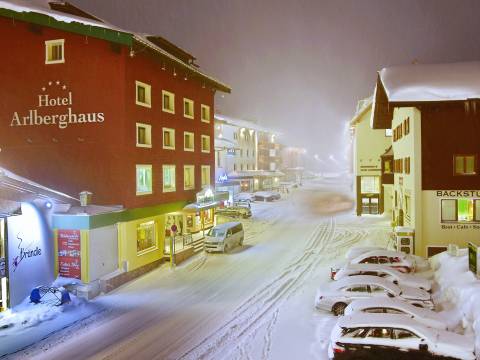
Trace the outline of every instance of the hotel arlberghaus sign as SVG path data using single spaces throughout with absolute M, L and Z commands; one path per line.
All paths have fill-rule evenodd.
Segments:
M 103 123 L 105 120 L 105 114 L 102 112 L 80 113 L 76 113 L 72 110 L 73 102 L 73 95 L 72 91 L 68 91 L 66 85 L 62 85 L 59 80 L 55 82 L 49 81 L 47 86 L 41 88 L 42 93 L 37 95 L 36 104 L 35 108 L 29 110 L 27 114 L 20 114 L 14 111 L 10 125 L 12 127 L 35 126 L 56 126 L 61 129 L 66 129 L 69 125 L 73 125 L 93 123 Z M 52 89 L 56 92 L 60 91 L 61 95 L 52 95 L 47 91 Z M 60 113 L 56 112 L 60 107 L 63 111 Z

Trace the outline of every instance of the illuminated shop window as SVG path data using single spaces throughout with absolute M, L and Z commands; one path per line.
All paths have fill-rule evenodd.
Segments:
M 206 105 L 202 104 L 201 107 L 201 121 L 204 122 L 209 123 L 210 121 L 210 107 Z
M 184 99 L 184 117 L 191 119 L 194 119 L 194 103 L 192 100 L 185 98 Z
M 362 176 L 361 179 L 361 192 L 364 193 L 379 193 L 380 191 L 380 182 L 379 177 L 375 176 Z
M 184 151 L 189 151 L 193 152 L 194 150 L 194 133 L 190 132 L 184 132 Z
M 152 165 L 136 165 L 136 194 L 139 195 L 152 194 Z
M 172 192 L 176 191 L 175 167 L 175 165 L 163 165 L 163 192 Z
M 201 151 L 205 153 L 210 153 L 210 136 L 206 135 L 201 135 Z
M 464 198 L 460 199 L 441 199 L 441 217 L 442 222 L 474 222 L 480 221 L 480 199 L 467 199 Z
M 147 124 L 136 123 L 136 133 L 137 131 L 136 138 L 136 146 L 139 147 L 144 147 L 151 148 L 152 145 L 151 140 L 151 126 Z
M 65 62 L 64 53 L 64 44 L 65 40 L 63 39 L 56 39 L 58 40 L 53 40 L 45 41 L 45 48 L 46 46 L 45 55 L 46 55 L 45 60 L 45 64 L 54 64 L 63 63 Z
M 174 103 L 175 95 L 172 93 L 165 90 L 163 90 L 162 93 L 162 111 L 174 114 L 175 112 L 175 108 Z
M 138 81 L 135 82 L 136 86 L 136 104 L 142 106 L 150 108 L 151 106 L 151 86 L 147 84 Z
M 454 158 L 455 175 L 475 175 L 476 173 L 476 156 L 474 155 L 455 155 Z
M 173 129 L 167 128 L 163 128 L 163 148 L 166 149 L 174 150 L 175 148 L 175 130 Z
M 201 184 L 202 188 L 203 188 L 210 185 L 210 166 L 208 165 L 202 165 L 201 170 Z
M 191 190 L 195 188 L 195 184 L 194 167 L 193 165 L 185 165 L 184 168 L 184 190 Z
M 157 246 L 155 230 L 155 221 L 150 221 L 137 225 L 137 254 L 141 255 L 141 254 L 158 248 Z

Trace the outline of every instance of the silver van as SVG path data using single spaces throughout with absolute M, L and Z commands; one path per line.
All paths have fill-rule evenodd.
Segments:
M 244 238 L 244 232 L 242 223 L 238 222 L 230 222 L 218 225 L 210 229 L 206 236 L 204 244 L 206 252 L 211 252 L 216 251 L 227 252 L 232 249 L 237 245 L 242 246 Z

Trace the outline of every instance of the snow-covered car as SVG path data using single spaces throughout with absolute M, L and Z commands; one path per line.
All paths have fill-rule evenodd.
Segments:
M 252 216 L 251 210 L 247 207 L 240 207 L 236 206 L 238 207 L 233 207 L 219 208 L 216 210 L 216 214 L 225 216 L 230 217 L 237 217 L 248 218 Z
M 390 250 L 373 250 L 362 254 L 350 260 L 350 264 L 382 264 L 387 265 L 396 269 L 401 272 L 406 273 L 415 272 L 415 262 L 412 257 L 404 253 Z
M 258 191 L 254 193 L 256 202 L 257 201 L 269 201 L 279 200 L 278 195 L 277 195 L 270 191 Z
M 396 285 L 389 281 L 377 276 L 361 275 L 356 276 L 345 277 L 340 280 L 330 283 L 323 289 L 318 289 L 315 300 L 315 307 L 320 310 L 330 311 L 337 315 L 342 315 L 346 307 L 354 300 L 375 297 L 397 297 L 406 301 L 416 306 L 433 309 L 434 305 L 430 294 L 424 290 L 403 285 Z
M 233 199 L 236 202 L 251 202 L 255 201 L 255 195 L 252 193 L 243 192 L 236 194 Z
M 347 251 L 345 256 L 347 260 L 351 260 L 365 253 L 376 250 L 387 250 L 386 248 L 378 246 L 353 246 Z
M 227 223 L 219 224 L 210 229 L 208 233 L 206 234 L 204 244 L 204 250 L 207 252 L 216 252 L 218 251 L 226 253 L 232 249 L 236 246 L 242 246 L 244 239 L 244 231 L 242 223 L 238 222 L 229 222 Z
M 421 277 L 417 275 L 403 273 L 388 265 L 378 264 L 365 264 L 348 264 L 344 267 L 336 271 L 334 276 L 334 280 L 338 280 L 344 277 L 362 275 L 378 276 L 391 281 L 395 284 L 405 285 L 422 289 L 427 291 L 431 291 L 432 281 Z
M 368 313 L 372 313 L 401 314 L 409 318 L 413 319 L 426 326 L 443 330 L 448 330 L 447 324 L 444 318 L 437 313 L 431 310 L 415 306 L 401 299 L 385 297 L 374 297 L 376 298 L 361 299 L 352 301 L 345 309 L 344 314 L 346 316 L 352 315 L 359 312 Z
M 388 358 L 405 360 L 415 358 L 417 354 L 422 359 L 435 356 L 471 360 L 475 360 L 474 343 L 473 337 L 428 327 L 414 320 L 401 315 L 391 314 L 374 314 L 356 313 L 355 315 L 341 317 L 332 331 L 328 348 L 328 355 L 330 359 L 340 358 L 371 359 L 377 359 Z

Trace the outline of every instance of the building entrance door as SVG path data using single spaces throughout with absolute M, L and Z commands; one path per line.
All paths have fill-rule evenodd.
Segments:
M 5 251 L 6 246 L 5 233 L 5 219 L 0 217 L 0 311 L 6 310 L 7 306 L 7 300 L 8 296 L 7 291 L 7 284 L 6 263 L 6 249 Z
M 362 213 L 365 214 L 378 214 L 379 212 L 379 201 L 378 197 L 362 197 Z

